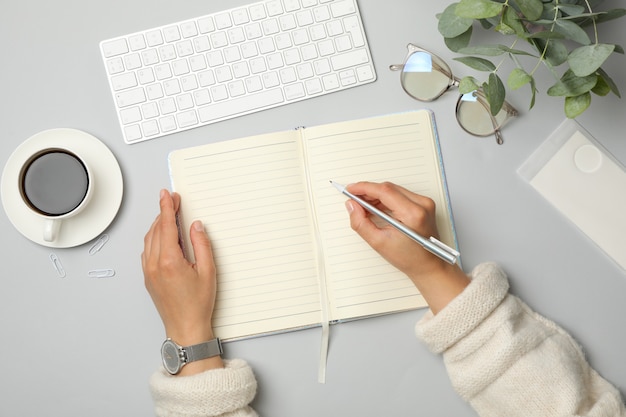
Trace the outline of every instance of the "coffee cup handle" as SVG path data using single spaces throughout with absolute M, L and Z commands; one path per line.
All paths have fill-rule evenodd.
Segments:
M 44 227 L 43 236 L 44 240 L 48 242 L 52 242 L 56 240 L 61 226 L 61 219 L 46 219 L 44 223 Z

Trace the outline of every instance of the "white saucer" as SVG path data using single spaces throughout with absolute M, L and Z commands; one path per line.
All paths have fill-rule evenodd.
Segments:
M 121 204 L 123 192 L 123 181 L 120 166 L 111 151 L 99 140 L 91 135 L 77 129 L 60 128 L 43 131 L 34 135 L 21 144 L 8 159 L 2 175 L 1 190 L 2 202 L 8 217 L 17 230 L 30 240 L 41 245 L 58 248 L 63 248 L 81 245 L 95 238 L 107 228 L 115 217 Z M 21 198 L 18 186 L 20 169 L 32 154 L 49 147 L 61 147 L 69 150 L 87 162 L 92 170 L 94 181 L 93 195 L 85 209 L 73 217 L 63 220 L 58 238 L 52 242 L 44 241 L 43 236 L 44 220 L 30 210 Z

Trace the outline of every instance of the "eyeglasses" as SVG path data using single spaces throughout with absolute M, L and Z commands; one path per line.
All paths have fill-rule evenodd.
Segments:
M 423 102 L 429 102 L 438 99 L 452 87 L 459 87 L 460 79 L 454 76 L 448 65 L 436 55 L 413 44 L 407 44 L 408 53 L 404 65 L 390 65 L 390 71 L 401 71 L 401 84 L 404 90 L 412 97 Z M 483 137 L 495 134 L 497 143 L 502 145 L 503 139 L 500 130 L 505 123 L 518 114 L 517 110 L 506 101 L 496 116 L 492 115 L 489 104 L 483 91 L 479 89 L 470 93 L 461 94 L 456 105 L 456 118 L 460 126 L 467 132 L 476 136 Z

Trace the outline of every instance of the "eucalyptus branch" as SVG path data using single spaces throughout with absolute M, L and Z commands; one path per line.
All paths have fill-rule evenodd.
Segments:
M 547 91 L 548 96 L 559 96 L 565 99 L 565 112 L 568 117 L 575 117 L 587 109 L 591 102 L 591 92 L 601 97 L 611 92 L 620 97 L 619 88 L 601 67 L 613 52 L 625 53 L 620 45 L 600 43 L 598 23 L 626 16 L 626 9 L 613 9 L 604 11 L 592 10 L 590 0 L 498 0 L 460 0 L 449 5 L 439 16 L 439 30 L 451 50 L 463 55 L 455 59 L 476 70 L 490 73 L 487 81 L 482 83 L 482 88 L 486 90 L 487 99 L 494 115 L 501 109 L 506 92 L 499 75 L 502 70 L 503 58 L 495 66 L 491 59 L 502 54 L 514 61 L 516 68 L 509 74 L 507 82 L 509 88 L 515 90 L 528 84 L 532 93 L 530 108 L 534 105 L 536 89 L 534 78 L 542 62 L 557 80 Z M 478 21 L 484 29 L 493 29 L 496 34 L 515 37 L 508 47 L 501 44 L 470 45 L 474 26 Z M 518 54 L 536 57 L 537 62 L 528 74 L 517 59 Z M 525 40 L 532 46 L 538 55 L 514 48 L 520 40 Z M 480 83 L 473 77 L 465 77 L 464 88 L 479 87 Z M 594 43 L 582 27 L 590 20 L 593 25 Z

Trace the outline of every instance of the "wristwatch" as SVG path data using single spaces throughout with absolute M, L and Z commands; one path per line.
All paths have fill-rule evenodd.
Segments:
M 213 339 L 209 341 L 198 344 L 184 347 L 177 344 L 169 338 L 164 341 L 161 350 L 162 359 L 164 367 L 170 374 L 175 375 L 179 373 L 183 366 L 189 363 L 220 355 L 223 353 L 221 342 L 218 338 Z

